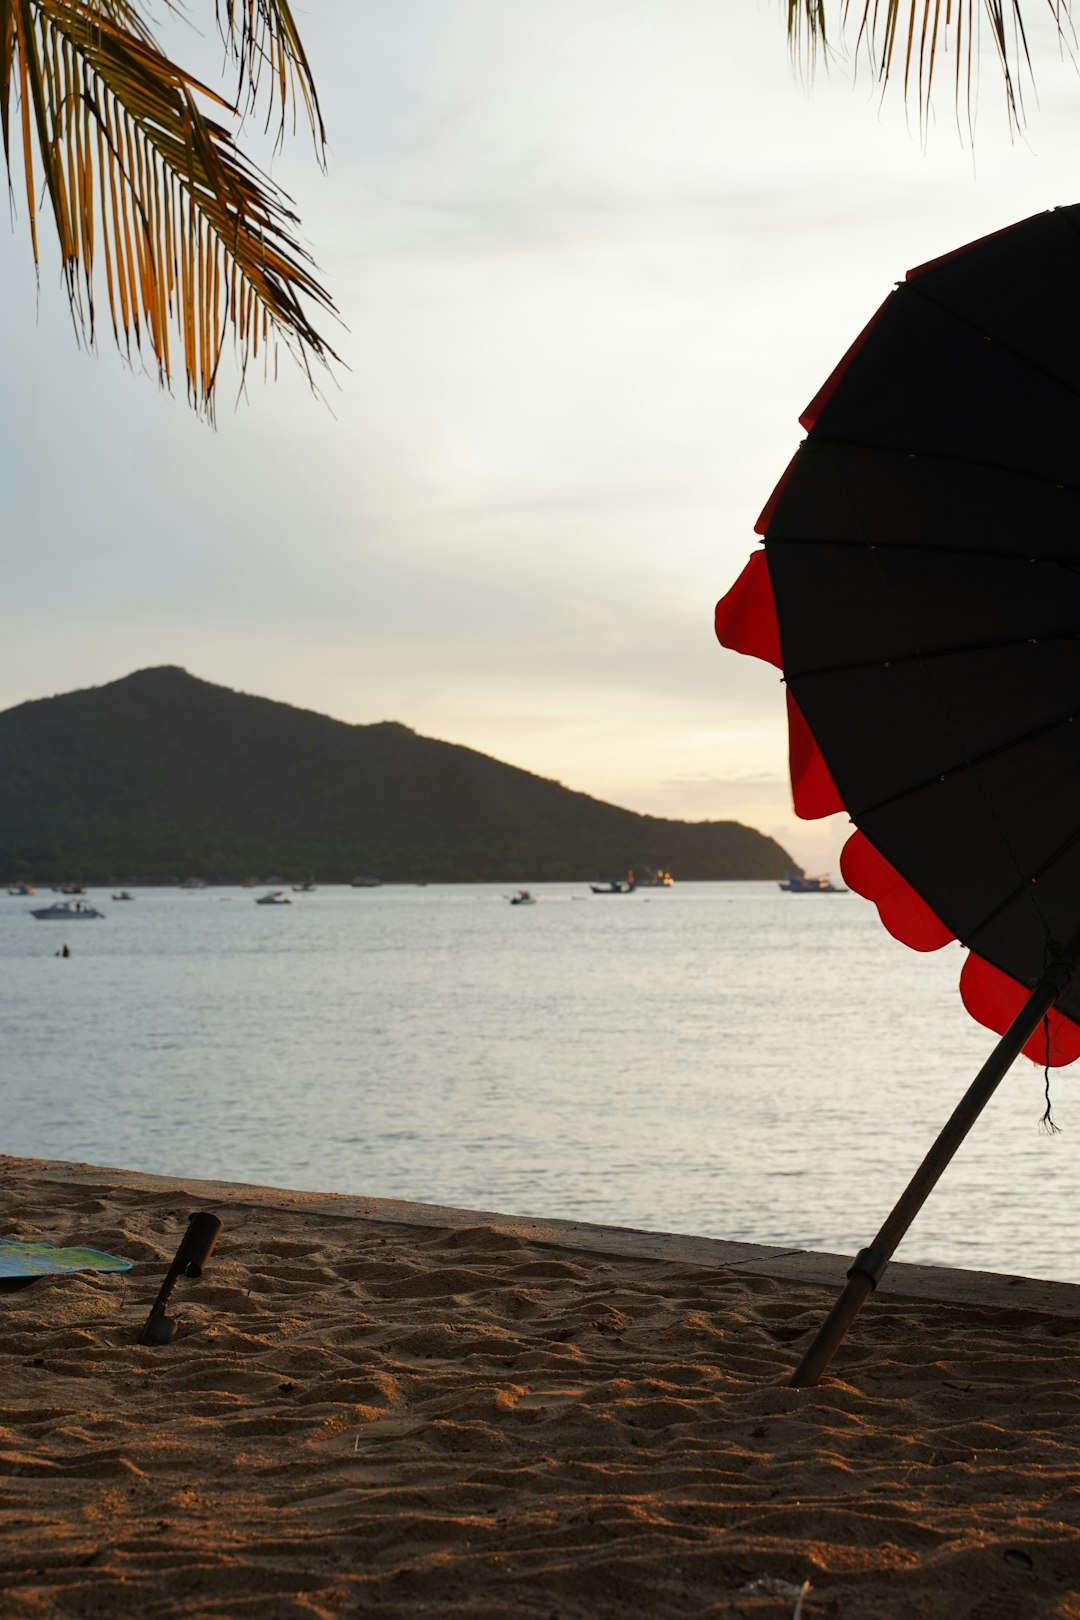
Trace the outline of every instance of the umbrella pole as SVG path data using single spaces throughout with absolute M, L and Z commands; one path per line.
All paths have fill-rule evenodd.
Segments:
M 1080 957 L 1080 931 L 1057 960 L 1046 970 L 1029 998 L 998 1043 L 927 1154 L 868 1249 L 859 1250 L 848 1271 L 845 1287 L 790 1380 L 790 1387 L 813 1386 L 819 1381 L 867 1298 L 876 1287 L 900 1241 L 1020 1051 L 1068 983 Z

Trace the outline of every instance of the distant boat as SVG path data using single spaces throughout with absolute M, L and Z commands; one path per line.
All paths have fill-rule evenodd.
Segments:
M 296 893 L 305 893 L 316 892 L 316 886 L 313 882 L 309 882 L 302 885 L 293 885 L 292 890 Z
M 257 897 L 255 903 L 258 905 L 289 905 L 292 901 L 279 890 L 273 890 L 264 895 Z
M 132 894 L 125 890 L 111 896 L 114 902 L 128 901 L 132 901 L 136 898 Z
M 836 887 L 827 875 L 809 876 L 803 874 L 789 873 L 785 879 L 779 881 L 778 886 L 781 891 L 792 893 L 832 893 L 847 892 Z
M 510 901 L 511 905 L 530 905 L 536 903 L 536 899 L 528 890 L 519 890 L 514 896 L 510 897 Z
M 35 896 L 38 892 L 32 884 L 24 883 L 9 889 L 8 894 L 12 896 Z
M 65 895 L 85 895 L 87 891 L 84 885 L 73 884 L 60 887 L 58 892 Z
M 637 877 L 633 868 L 627 870 L 625 880 L 613 879 L 604 884 L 590 884 L 591 892 L 599 895 L 631 893 L 638 888 L 667 888 L 673 886 L 675 880 L 667 869 L 646 869 L 643 877 Z
M 350 887 L 357 888 L 371 888 L 381 886 L 381 880 L 377 878 L 370 876 L 361 875 L 354 878 L 350 883 Z
M 184 880 L 178 885 L 181 890 L 196 890 L 205 888 L 207 886 L 206 881 L 198 877 L 193 876 Z
M 105 915 L 92 906 L 76 900 L 68 900 L 54 903 L 46 908 L 33 910 L 30 915 L 39 920 L 61 920 L 68 921 L 101 919 Z

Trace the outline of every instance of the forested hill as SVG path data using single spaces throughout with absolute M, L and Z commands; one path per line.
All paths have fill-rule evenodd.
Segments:
M 275 873 L 287 880 L 343 881 L 364 873 L 389 881 L 606 879 L 632 868 L 669 867 L 679 879 L 776 878 L 793 864 L 779 844 L 740 823 L 666 821 L 618 808 L 463 747 L 423 737 L 398 723 L 349 725 L 315 713 L 207 683 L 174 666 L 143 670 L 105 686 L 23 704 L 0 714 L 0 879 L 107 882 L 199 876 L 214 882 Z

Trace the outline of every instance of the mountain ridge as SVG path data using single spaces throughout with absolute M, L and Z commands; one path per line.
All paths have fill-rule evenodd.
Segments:
M 640 815 L 459 745 L 425 737 L 396 720 L 359 725 L 205 681 L 172 664 L 132 672 L 108 684 L 24 702 L 0 713 L 0 874 L 5 880 L 160 881 L 195 873 L 211 881 L 236 881 L 263 871 L 329 883 L 368 871 L 388 881 L 498 881 L 606 878 L 632 867 L 671 867 L 681 878 L 778 878 L 793 862 L 777 842 L 737 822 L 689 822 Z

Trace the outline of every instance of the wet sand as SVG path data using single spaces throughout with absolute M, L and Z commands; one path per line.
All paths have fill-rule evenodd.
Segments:
M 91 1245 L 134 1260 L 129 1274 L 51 1279 L 0 1297 L 0 1613 L 8 1620 L 139 1615 L 201 1617 L 461 1616 L 481 1620 L 590 1620 L 594 1617 L 842 1617 L 846 1620 L 1080 1620 L 1080 1311 L 875 1297 L 820 1388 L 793 1392 L 784 1382 L 834 1296 L 821 1286 L 746 1270 L 538 1241 L 496 1218 L 475 1225 L 367 1215 L 358 1199 L 305 1208 L 288 1195 L 218 1188 L 211 1204 L 183 1184 L 0 1157 L 0 1236 Z M 192 1210 L 209 1206 L 226 1224 L 206 1276 L 178 1284 L 171 1306 L 180 1330 L 171 1347 L 141 1348 L 135 1341 Z

